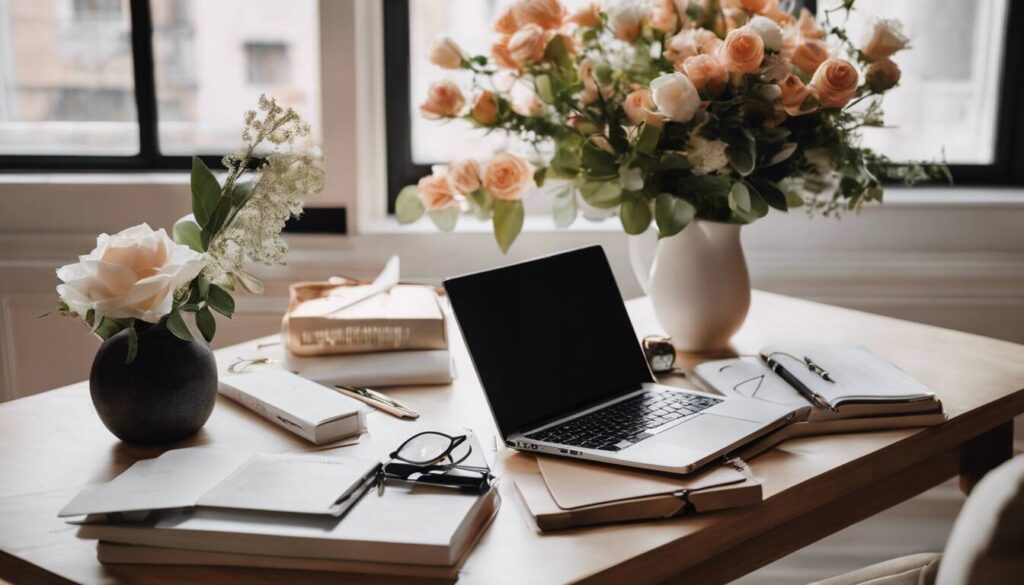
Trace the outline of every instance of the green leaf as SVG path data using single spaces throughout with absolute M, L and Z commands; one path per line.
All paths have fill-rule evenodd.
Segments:
M 749 185 L 759 193 L 771 207 L 783 211 L 788 211 L 788 206 L 786 196 L 775 184 L 769 181 L 765 180 L 754 179 L 749 181 Z
M 660 127 L 645 123 L 640 131 L 636 144 L 636 150 L 645 154 L 652 154 L 656 148 L 661 134 L 661 129 Z
M 542 187 L 544 183 L 547 176 L 548 167 L 540 167 L 534 172 L 533 177 L 537 187 Z
M 451 205 L 442 209 L 427 212 L 428 217 L 432 220 L 436 227 L 442 231 L 449 232 L 455 228 L 460 212 L 458 205 Z
M 655 218 L 659 233 L 659 237 L 670 237 L 682 231 L 694 218 L 696 214 L 696 209 L 692 204 L 685 200 L 668 193 L 659 193 L 655 200 Z
M 660 160 L 660 165 L 661 170 L 686 170 L 692 168 L 692 162 L 686 157 L 680 154 L 670 153 L 665 153 Z
M 618 173 L 618 168 L 615 155 L 594 145 L 592 142 L 587 142 L 582 145 L 581 158 L 582 166 L 587 171 L 587 175 L 591 177 L 610 177 Z
M 542 74 L 535 77 L 535 82 L 537 94 L 545 103 L 551 104 L 555 102 L 555 96 L 553 90 L 550 76 L 546 74 Z
M 728 197 L 729 208 L 735 212 L 742 213 L 747 213 L 751 211 L 751 201 L 750 192 L 746 186 L 741 182 L 736 182 L 730 191 Z
M 489 219 L 493 205 L 493 199 L 484 188 L 480 188 L 475 191 L 466 195 L 467 200 L 470 204 L 471 211 L 475 212 L 478 218 L 483 219 Z
M 494 204 L 493 225 L 496 241 L 504 254 L 508 251 L 522 229 L 525 215 L 523 204 L 521 200 L 507 200 L 495 199 Z
M 232 209 L 231 197 L 225 197 L 220 199 L 212 214 L 209 219 L 207 224 L 205 224 L 201 233 L 201 242 L 204 249 L 207 249 L 214 236 L 219 232 L 224 225 Z
M 127 353 L 125 361 L 125 365 L 130 364 L 135 358 L 137 354 L 138 344 L 138 338 L 134 320 L 131 321 L 128 327 L 128 344 Z
M 192 160 L 191 180 L 192 210 L 197 222 L 201 226 L 207 225 L 218 204 L 221 188 L 216 178 L 202 160 L 194 156 Z
M 803 206 L 804 204 L 803 198 L 797 193 L 791 190 L 786 190 L 785 195 L 788 208 L 798 208 Z
M 210 283 L 208 294 L 206 298 L 209 307 L 226 317 L 231 318 L 235 310 L 235 303 L 232 296 L 219 286 Z
M 204 275 L 200 274 L 195 280 L 197 290 L 198 290 L 200 300 L 201 299 L 207 299 L 209 293 L 209 289 L 211 285 L 208 278 Z
M 622 203 L 622 188 L 618 181 L 584 181 L 580 187 L 580 192 L 583 200 L 593 207 L 604 209 L 614 208 Z
M 576 188 L 572 185 L 568 185 L 554 195 L 553 215 L 556 226 L 560 228 L 564 228 L 569 226 L 574 222 L 578 215 L 578 208 L 576 198 Z
M 216 322 L 214 317 L 208 308 L 204 307 L 195 314 L 195 321 L 197 326 L 207 343 L 211 342 L 213 340 L 216 330 Z
M 173 229 L 173 240 L 179 244 L 185 245 L 197 252 L 201 253 L 205 252 L 205 248 L 202 243 L 202 230 L 198 223 L 190 219 L 181 220 L 174 224 Z
M 755 162 L 753 148 L 746 148 L 729 146 L 726 150 L 730 163 L 737 173 L 745 177 L 754 171 Z
M 401 224 L 406 224 L 411 223 L 421 218 L 426 211 L 418 196 L 418 188 L 414 185 L 410 185 L 403 188 L 399 193 L 396 199 L 395 206 L 396 217 Z
M 192 336 L 185 323 L 179 311 L 175 310 L 168 315 L 167 322 L 167 327 L 169 331 L 181 340 L 188 341 L 192 341 Z
M 128 326 L 128 321 L 106 317 L 102 317 L 100 322 L 94 330 L 94 333 L 101 338 L 105 340 L 124 329 Z
M 573 61 L 569 53 L 564 40 L 561 35 L 555 35 L 548 43 L 545 49 L 545 60 L 555 64 L 561 70 L 567 71 L 573 68 Z
M 701 175 L 689 177 L 680 181 L 677 195 L 684 195 L 688 197 L 719 197 L 724 198 L 728 197 L 730 191 L 734 180 L 726 175 Z
M 650 203 L 644 196 L 638 194 L 634 194 L 624 198 L 620 211 L 620 219 L 624 229 L 627 234 L 634 235 L 642 234 L 649 226 L 652 220 L 652 213 Z

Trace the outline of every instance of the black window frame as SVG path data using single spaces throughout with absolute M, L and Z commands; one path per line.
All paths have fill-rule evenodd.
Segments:
M 134 82 L 134 94 L 139 132 L 139 153 L 132 155 L 0 155 L 0 173 L 69 173 L 189 171 L 192 165 L 192 155 L 165 155 L 159 151 L 158 116 L 151 8 L 149 0 L 129 0 L 129 12 Z M 288 222 L 284 231 L 292 233 L 345 234 L 347 230 L 346 208 L 341 207 L 306 208 L 300 219 Z M 213 170 L 221 168 L 222 154 L 203 154 L 198 157 Z
M 1001 84 L 999 95 L 993 163 L 987 164 L 949 164 L 955 186 L 1024 186 L 1024 38 L 1012 32 L 1024 29 L 1024 3 L 1007 0 L 1007 16 Z M 393 214 L 396 196 L 404 186 L 413 184 L 421 177 L 430 173 L 430 166 L 417 164 L 412 159 L 412 123 L 410 107 L 410 27 L 409 0 L 385 0 L 384 5 L 384 49 L 388 212 Z M 804 4 L 813 11 L 817 2 L 813 0 L 807 0 Z

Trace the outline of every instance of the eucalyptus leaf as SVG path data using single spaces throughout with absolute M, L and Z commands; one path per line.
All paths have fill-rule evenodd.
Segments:
M 450 232 L 454 229 L 458 219 L 460 211 L 457 205 L 450 205 L 442 209 L 427 212 L 428 216 L 439 229 L 446 232 Z
M 184 321 L 180 312 L 174 309 L 168 316 L 166 324 L 169 331 L 181 340 L 188 341 L 192 341 L 192 335 Z
M 130 364 L 136 358 L 138 347 L 138 338 L 134 320 L 131 320 L 127 328 L 128 330 L 128 346 L 125 361 L 125 365 Z
M 202 243 L 202 230 L 198 223 L 190 219 L 183 219 L 174 224 L 173 229 L 173 238 L 176 243 L 184 245 L 197 252 L 201 253 L 205 252 L 205 248 Z
M 525 216 L 524 206 L 521 200 L 508 200 L 496 199 L 494 202 L 493 227 L 496 240 L 503 253 L 507 252 L 521 231 Z
M 783 144 L 779 151 L 770 158 L 763 166 L 771 166 L 783 162 L 791 157 L 798 147 L 798 144 L 792 142 Z
M 692 204 L 685 200 L 668 193 L 659 193 L 655 200 L 655 219 L 659 232 L 659 237 L 670 237 L 680 232 L 694 219 L 697 210 Z
M 753 172 L 755 164 L 754 152 L 752 148 L 737 147 L 729 146 L 726 151 L 730 164 L 736 171 L 740 175 L 745 177 Z
M 614 208 L 622 203 L 622 189 L 618 181 L 584 181 L 580 187 L 580 192 L 583 199 L 586 203 L 594 207 L 604 209 Z
M 804 206 L 804 200 L 799 194 L 791 190 L 787 190 L 784 192 L 788 208 L 798 208 Z
M 204 307 L 195 314 L 195 319 L 196 325 L 203 337 L 208 343 L 213 340 L 216 330 L 216 322 L 214 317 L 208 308 Z
M 727 198 L 735 180 L 725 175 L 700 175 L 685 178 L 679 184 L 679 194 L 683 194 L 688 196 L 709 197 L 716 197 Z
M 418 188 L 414 185 L 410 185 L 402 188 L 396 199 L 395 206 L 396 217 L 401 224 L 407 224 L 415 221 L 422 217 L 425 212 L 425 209 L 418 196 Z
M 748 184 L 758 192 L 764 199 L 770 207 L 783 211 L 788 211 L 788 206 L 786 197 L 780 188 L 770 181 L 764 180 L 751 180 Z
M 220 198 L 221 188 L 216 178 L 201 159 L 194 156 L 192 160 L 192 166 L 190 183 L 192 196 L 191 205 L 197 223 L 201 226 L 207 225 L 217 206 Z
M 481 219 L 489 219 L 493 205 L 493 199 L 484 188 L 480 188 L 475 191 L 466 195 L 467 201 L 469 202 L 471 210 L 476 213 L 477 217 Z
M 586 171 L 588 176 L 595 177 L 610 177 L 618 174 L 618 168 L 615 155 L 596 146 L 592 142 L 587 142 L 582 145 L 581 158 L 582 167 Z
M 674 153 L 667 153 L 661 156 L 659 167 L 663 170 L 686 170 L 692 168 L 692 163 L 685 155 Z
M 632 235 L 637 235 L 646 231 L 652 220 L 652 213 L 649 201 L 641 195 L 637 194 L 632 194 L 624 198 L 619 214 L 621 222 L 626 233 Z
M 233 297 L 226 291 L 218 285 L 211 284 L 206 299 L 209 307 L 226 317 L 231 318 L 235 310 L 235 303 Z

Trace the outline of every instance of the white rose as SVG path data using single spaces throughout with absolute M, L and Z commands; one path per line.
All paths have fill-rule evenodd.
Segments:
M 650 14 L 650 6 L 642 0 L 615 0 L 606 4 L 604 9 L 608 19 L 608 24 L 616 37 L 627 42 L 633 42 L 641 33 L 644 19 Z
M 688 77 L 680 73 L 670 73 L 654 79 L 650 84 L 653 100 L 659 111 L 666 115 L 674 122 L 684 123 L 691 120 L 700 106 L 700 99 L 696 88 Z
M 875 62 L 890 57 L 897 52 L 905 48 L 910 40 L 903 34 L 901 22 L 895 20 L 880 19 L 876 21 L 870 37 L 860 50 L 868 61 Z
M 783 43 L 783 32 L 776 22 L 764 16 L 756 15 L 746 24 L 742 28 L 756 34 L 761 38 L 766 50 L 777 51 L 781 50 Z
M 57 270 L 57 277 L 65 283 L 57 286 L 58 295 L 70 310 L 84 318 L 90 309 L 97 323 L 103 316 L 118 319 L 133 318 L 154 323 L 171 311 L 174 292 L 197 276 L 207 264 L 204 257 L 186 246 L 178 244 L 168 237 L 164 229 L 154 231 L 145 223 L 113 235 L 101 234 L 97 239 L 97 247 L 88 254 L 80 257 L 78 263 L 66 265 Z
M 459 69 L 466 58 L 464 53 L 457 43 L 448 37 L 443 37 L 430 45 L 428 52 L 430 62 L 440 67 L 447 69 Z

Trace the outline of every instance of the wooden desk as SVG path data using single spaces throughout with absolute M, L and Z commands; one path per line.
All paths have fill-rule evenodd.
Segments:
M 756 293 L 748 322 L 735 340 L 735 350 L 748 354 L 772 339 L 797 338 L 866 345 L 932 387 L 944 402 L 951 419 L 940 427 L 799 439 L 784 444 L 750 462 L 755 473 L 764 481 L 765 501 L 760 505 L 697 517 L 540 534 L 532 526 L 515 493 L 509 474 L 537 470 L 534 458 L 503 449 L 495 454 L 497 473 L 507 476 L 500 487 L 504 503 L 494 522 L 466 563 L 460 583 L 656 582 L 721 583 L 737 577 L 934 486 L 964 470 L 974 478 L 1009 455 L 1012 418 L 1024 410 L 1024 346 L 765 293 Z M 95 561 L 95 543 L 75 539 L 73 529 L 54 518 L 57 511 L 82 484 L 109 479 L 140 458 L 156 457 L 163 449 L 122 445 L 102 427 L 92 408 L 85 382 L 0 405 L 0 577 L 15 582 L 173 582 L 264 583 L 296 581 L 296 572 L 202 568 L 103 567 Z M 420 428 L 470 427 L 487 443 L 496 430 L 458 335 L 453 338 L 459 380 L 451 387 L 395 389 L 392 394 L 424 415 L 413 424 L 377 412 L 370 416 L 371 441 L 396 443 Z M 269 451 L 308 450 L 308 444 L 228 401 L 221 401 L 203 432 L 176 447 L 213 443 Z M 657 331 L 646 300 L 629 302 L 634 322 L 640 335 Z M 252 351 L 252 343 L 217 352 L 222 366 Z M 302 582 L 338 581 L 338 575 L 301 573 Z M 339 451 L 356 454 L 371 447 L 365 442 Z

